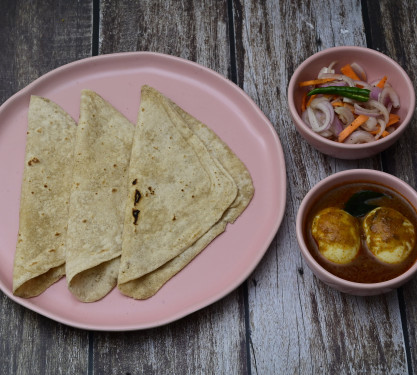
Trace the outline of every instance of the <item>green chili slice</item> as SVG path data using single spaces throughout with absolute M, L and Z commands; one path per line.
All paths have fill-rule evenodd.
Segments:
M 353 99 L 358 101 L 365 102 L 369 100 L 370 94 L 370 90 L 355 87 L 335 86 L 328 86 L 324 87 L 316 88 L 310 91 L 307 96 L 318 94 L 332 94 L 341 96 Z

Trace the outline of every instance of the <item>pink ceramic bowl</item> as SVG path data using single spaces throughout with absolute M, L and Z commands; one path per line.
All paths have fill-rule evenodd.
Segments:
M 290 81 L 288 89 L 288 102 L 291 116 L 298 131 L 310 145 L 325 154 L 342 159 L 359 159 L 374 156 L 387 148 L 397 141 L 410 123 L 415 107 L 415 94 L 412 82 L 406 73 L 395 61 L 383 54 L 374 50 L 362 47 L 344 46 L 326 49 L 313 55 L 304 61 L 295 71 Z M 305 88 L 299 88 L 299 82 L 315 78 L 322 67 L 327 66 L 333 61 L 337 61 L 336 70 L 346 64 L 356 62 L 362 66 L 366 73 L 368 82 L 374 81 L 384 76 L 388 76 L 388 81 L 400 96 L 400 108 L 395 112 L 400 116 L 401 120 L 399 127 L 390 135 L 377 141 L 365 144 L 346 144 L 326 139 L 315 132 L 301 120 L 301 108 L 302 98 Z
M 400 286 L 414 277 L 417 272 L 417 261 L 406 272 L 395 278 L 384 282 L 376 283 L 359 283 L 348 281 L 334 275 L 323 268 L 312 256 L 307 246 L 304 236 L 304 229 L 307 215 L 313 205 L 320 196 L 335 186 L 345 183 L 359 182 L 361 181 L 370 182 L 388 187 L 395 191 L 408 200 L 411 205 L 415 208 L 417 207 L 417 192 L 403 181 L 398 178 L 386 173 L 374 170 L 362 169 L 355 169 L 336 173 L 319 182 L 304 198 L 299 208 L 296 221 L 296 228 L 297 238 L 302 255 L 307 264 L 314 274 L 322 281 L 328 285 L 342 292 L 362 296 L 376 295 L 389 292 Z

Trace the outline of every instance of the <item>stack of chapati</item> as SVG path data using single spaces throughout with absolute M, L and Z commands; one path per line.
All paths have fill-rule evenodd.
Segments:
M 136 128 L 121 114 L 97 94 L 88 90 L 82 91 L 79 127 L 62 109 L 48 100 L 33 96 L 30 104 L 25 165 L 21 199 L 19 237 L 16 251 L 13 284 L 14 294 L 24 297 L 37 296 L 66 273 L 69 290 L 82 302 L 98 301 L 117 285 L 122 294 L 138 299 L 145 299 L 153 295 L 171 278 L 182 269 L 244 211 L 253 196 L 252 180 L 245 166 L 223 141 L 205 125 L 187 113 L 156 90 L 148 86 L 143 86 L 137 124 Z

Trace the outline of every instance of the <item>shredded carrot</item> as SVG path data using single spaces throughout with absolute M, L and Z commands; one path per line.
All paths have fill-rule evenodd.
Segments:
M 340 101 L 336 101 L 331 103 L 333 107 L 341 107 L 345 105 Z
M 365 115 L 359 115 L 359 116 L 355 118 L 356 119 L 344 129 L 340 133 L 338 137 L 338 142 L 342 142 L 355 130 L 369 119 L 369 117 Z
M 306 104 L 306 107 L 309 107 L 312 101 L 317 95 L 311 95 L 308 100 Z
M 301 87 L 312 86 L 321 84 L 333 81 L 336 79 L 332 78 L 323 78 L 321 79 L 317 79 L 305 81 L 299 83 L 299 87 Z
M 387 128 L 389 126 L 395 124 L 398 122 L 399 122 L 400 118 L 397 114 L 394 114 L 390 113 L 389 116 L 389 120 L 387 124 L 386 125 Z
M 389 135 L 390 133 L 388 131 L 384 131 L 382 134 L 382 137 L 385 137 Z
M 378 129 L 376 130 L 368 132 L 373 135 L 375 135 L 379 133 L 380 129 Z M 384 130 L 381 136 L 384 137 L 385 137 L 390 134 L 388 131 Z
M 342 73 L 343 74 L 348 77 L 354 80 L 358 80 L 359 82 L 360 78 L 357 75 L 352 68 L 350 64 L 346 64 L 345 66 L 341 67 L 341 69 L 340 69 Z
M 382 89 L 382 87 L 383 89 L 387 80 L 387 76 L 384 76 L 378 83 L 376 86 Z

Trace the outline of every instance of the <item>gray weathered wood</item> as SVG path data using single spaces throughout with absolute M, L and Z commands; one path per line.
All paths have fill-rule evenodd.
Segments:
M 417 35 L 416 2 L 399 1 L 385 1 L 377 2 L 367 1 L 370 31 L 372 47 L 386 54 L 400 63 L 414 83 L 414 88 L 417 89 L 417 75 L 415 67 L 417 66 L 417 47 L 415 42 Z M 416 189 L 417 185 L 417 155 L 415 151 L 417 135 L 417 121 L 415 115 L 407 132 L 391 149 L 383 154 L 384 170 L 399 177 Z M 406 342 L 409 347 L 409 369 L 415 372 L 417 368 L 417 307 L 415 301 L 417 294 L 417 280 L 413 279 L 400 290 L 400 301 L 404 308 L 403 318 L 407 320 L 403 323 L 406 328 L 404 334 Z M 380 21 L 375 23 L 375 16 Z
M 277 373 L 380 373 L 387 372 L 402 373 L 407 371 L 406 357 L 396 293 L 372 298 L 359 298 L 341 294 L 319 282 L 301 259 L 295 235 L 295 223 L 298 207 L 307 191 L 325 177 L 338 171 L 350 168 L 381 168 L 380 157 L 357 161 L 342 161 L 322 155 L 309 146 L 297 133 L 288 114 L 286 90 L 291 74 L 304 59 L 321 49 L 337 45 L 366 45 L 360 1 L 333 2 L 329 1 L 283 1 L 277 2 L 235 1 L 234 6 L 239 84 L 258 104 L 274 125 L 282 141 L 288 170 L 288 195 L 286 216 L 276 238 L 262 262 L 249 280 L 249 292 L 251 359 L 252 373 L 272 374 Z
M 90 56 L 91 52 L 92 6 L 87 2 L 70 2 L 58 5 L 53 1 L 1 1 L 0 6 L 0 44 L 2 51 L 0 59 L 0 103 L 4 102 L 10 96 L 43 74 L 57 67 L 77 59 Z M 0 374 L 54 374 L 85 373 L 88 365 L 88 333 L 67 327 L 45 318 L 18 305 L 0 293 Z
M 94 333 L 94 372 L 100 374 L 179 374 L 246 374 L 246 350 L 244 333 L 239 322 L 244 321 L 244 313 L 239 302 L 242 297 L 234 293 L 206 308 L 167 326 L 143 331 L 123 333 Z

